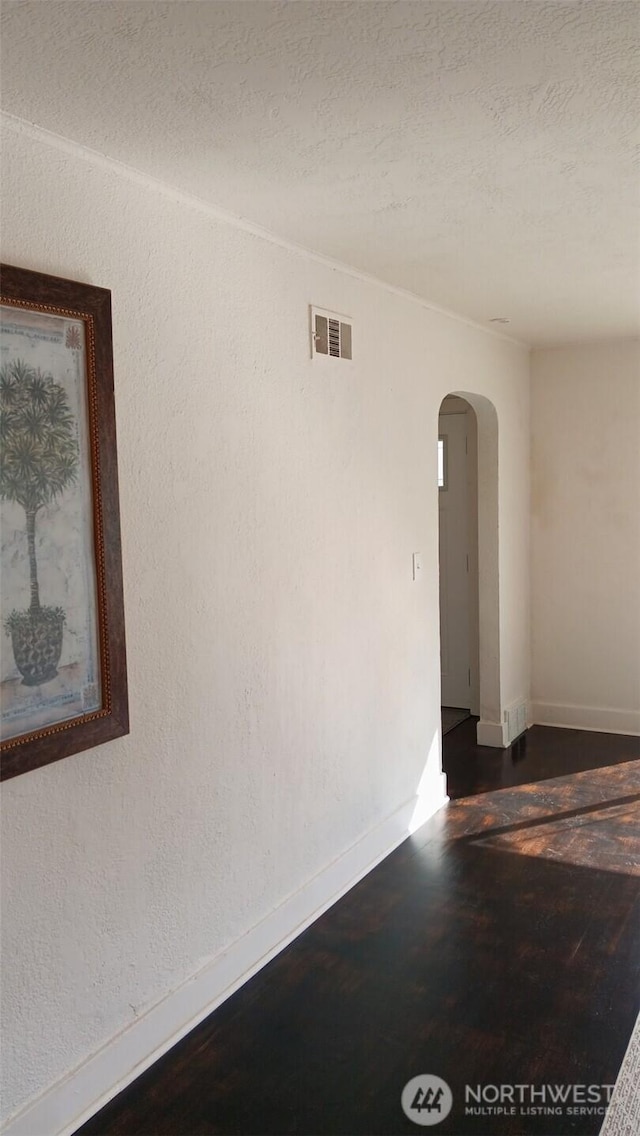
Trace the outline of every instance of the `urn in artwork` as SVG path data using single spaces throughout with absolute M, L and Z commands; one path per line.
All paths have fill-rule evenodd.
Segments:
M 62 649 L 63 631 L 65 616 L 61 608 L 42 607 L 37 610 L 14 611 L 7 620 L 7 629 L 11 636 L 15 663 L 23 678 L 24 685 L 35 686 L 44 684 L 56 676 Z

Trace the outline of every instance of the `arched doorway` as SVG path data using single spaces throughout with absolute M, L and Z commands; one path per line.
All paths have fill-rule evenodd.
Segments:
M 501 720 L 500 671 L 498 474 L 498 421 L 495 407 L 487 398 L 468 391 L 452 391 L 441 403 L 438 420 L 441 644 L 442 702 L 478 715 L 477 739 L 480 744 L 502 747 L 504 743 Z

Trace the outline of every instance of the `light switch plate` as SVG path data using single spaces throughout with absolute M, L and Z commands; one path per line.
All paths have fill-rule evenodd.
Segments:
M 422 553 L 413 553 L 413 580 L 416 581 L 421 577 L 422 573 Z

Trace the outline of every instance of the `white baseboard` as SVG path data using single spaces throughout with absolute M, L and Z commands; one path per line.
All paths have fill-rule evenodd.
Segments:
M 508 744 L 506 723 L 486 721 L 481 719 L 477 724 L 476 737 L 478 745 L 488 746 L 496 748 L 506 748 Z
M 125 1028 L 84 1063 L 11 1118 L 3 1130 L 4 1136 L 68 1136 L 159 1058 L 329 908 L 408 836 L 419 799 L 413 798 L 346 851 L 231 946 L 220 953 L 193 976 Z M 433 778 L 433 795 L 425 807 L 424 796 L 420 802 L 420 820 L 425 820 L 447 802 L 445 778 L 440 774 Z
M 534 701 L 531 705 L 531 717 L 534 724 L 586 730 L 589 731 L 631 735 L 636 736 L 640 735 L 640 711 L 570 705 L 565 705 L 549 702 Z

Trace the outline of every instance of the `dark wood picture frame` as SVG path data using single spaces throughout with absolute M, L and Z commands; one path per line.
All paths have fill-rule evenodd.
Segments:
M 11 308 L 23 314 L 32 312 L 34 321 L 58 316 L 67 321 L 80 321 L 84 326 L 84 354 L 78 353 L 77 372 L 86 376 L 83 404 L 86 409 L 85 433 L 90 453 L 86 461 L 85 493 L 91 497 L 92 533 L 87 530 L 85 541 L 93 556 L 93 565 L 86 564 L 87 573 L 92 570 L 95 588 L 92 610 L 95 614 L 94 650 L 99 671 L 95 707 L 69 717 L 40 723 L 34 730 L 5 738 L 0 745 L 2 779 L 10 778 L 127 734 L 129 726 L 114 396 L 111 315 L 111 293 L 106 289 L 8 265 L 0 265 L 0 300 L 4 310 Z M 67 347 L 79 347 L 80 333 L 67 323 Z M 3 611 L 1 632 L 3 648 L 7 641 L 7 611 Z M 32 687 L 38 683 L 38 676 L 22 680 Z M 45 377 L 51 391 L 53 374 Z

